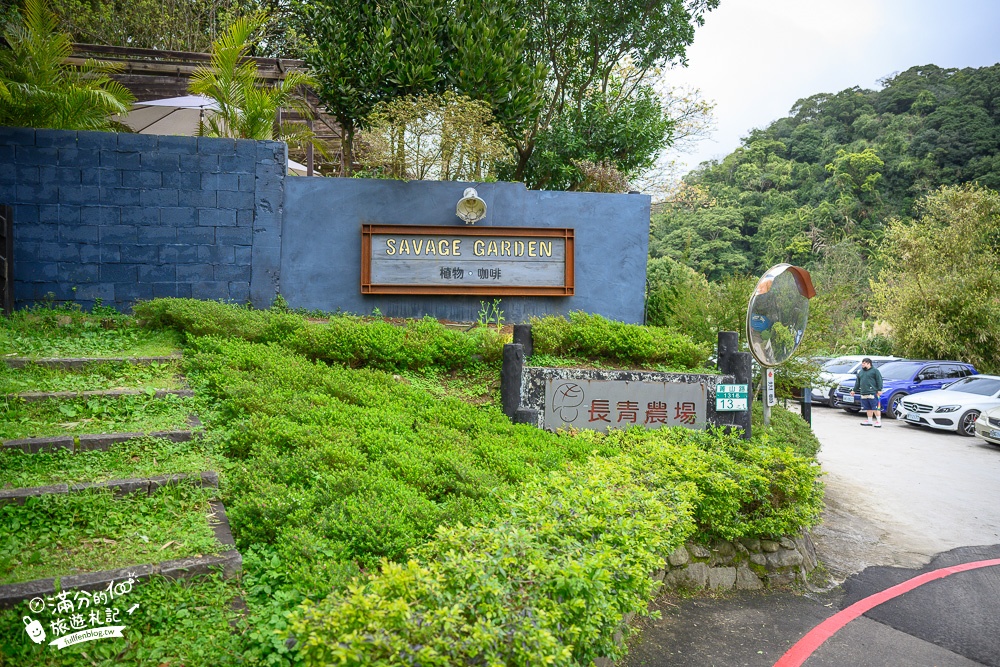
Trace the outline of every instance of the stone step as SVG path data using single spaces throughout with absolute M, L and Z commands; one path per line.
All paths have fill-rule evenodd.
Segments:
M 169 395 L 181 397 L 194 397 L 194 391 L 189 389 L 157 389 L 152 395 L 141 389 L 115 389 L 113 390 L 65 391 L 51 392 L 28 392 L 6 395 L 7 399 L 18 398 L 29 403 L 52 399 L 65 399 L 107 397 L 114 398 L 124 396 L 132 396 L 151 395 L 156 398 L 163 398 Z
M 63 494 L 76 492 L 91 488 L 113 488 L 116 498 L 136 493 L 151 494 L 161 487 L 175 484 L 182 480 L 197 479 L 201 488 L 218 488 L 218 473 L 211 471 L 205 472 L 188 474 L 182 473 L 144 478 L 121 479 L 95 483 L 58 484 L 45 486 L 10 489 L 0 489 L 0 505 L 13 503 L 23 505 L 27 498 L 51 494 Z
M 60 449 L 64 449 L 75 452 L 90 451 L 106 451 L 113 445 L 144 437 L 162 438 L 176 442 L 188 442 L 196 437 L 196 432 L 191 430 L 162 431 L 103 434 L 85 434 L 77 436 L 47 436 L 1 441 L 0 449 L 19 449 L 28 454 L 53 451 Z
M 242 556 L 236 549 L 229 549 L 217 555 L 199 556 L 150 564 L 140 564 L 109 570 L 59 577 L 58 589 L 70 592 L 104 590 L 114 582 L 142 582 L 156 575 L 171 579 L 191 579 L 210 574 L 220 568 L 224 579 L 233 578 L 242 568 Z M 19 583 L 0 585 L 0 609 L 10 608 L 22 602 L 55 594 L 57 590 L 56 577 Z M 221 546 L 235 546 L 223 504 L 218 501 L 212 501 L 213 514 L 210 523 Z
M 2 360 L 11 368 L 22 368 L 32 364 L 51 368 L 74 369 L 81 369 L 90 364 L 103 363 L 117 363 L 124 362 L 139 365 L 149 365 L 155 363 L 167 363 L 176 361 L 182 358 L 181 352 L 167 356 L 133 357 L 51 357 L 41 358 L 19 357 L 7 357 Z

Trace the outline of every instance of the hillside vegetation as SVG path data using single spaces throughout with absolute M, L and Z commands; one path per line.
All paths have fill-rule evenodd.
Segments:
M 1000 367 L 994 341 L 1000 338 L 1000 308 L 992 275 L 1000 259 L 1000 201 L 995 190 L 1000 187 L 1000 65 L 957 70 L 928 65 L 913 68 L 885 79 L 881 90 L 851 89 L 799 99 L 787 116 L 748 134 L 740 147 L 720 161 L 705 163 L 687 175 L 675 196 L 653 213 L 650 243 L 648 322 L 686 332 L 698 341 L 710 342 L 730 317 L 749 296 L 748 278 L 784 261 L 810 269 L 819 296 L 811 304 L 809 331 L 800 354 L 874 353 L 963 359 L 989 371 Z
M 820 262 L 833 247 L 846 242 L 865 248 L 882 237 L 888 219 L 914 217 L 918 200 L 942 186 L 974 182 L 992 189 L 1000 188 L 1000 65 L 975 69 L 946 69 L 930 65 L 912 68 L 885 80 L 883 89 L 875 91 L 854 87 L 835 94 L 818 94 L 798 101 L 787 116 L 762 129 L 752 130 L 738 149 L 720 161 L 708 162 L 685 177 L 681 194 L 654 216 L 650 255 L 672 257 L 714 279 L 741 272 L 758 272 L 781 260 L 808 266 Z

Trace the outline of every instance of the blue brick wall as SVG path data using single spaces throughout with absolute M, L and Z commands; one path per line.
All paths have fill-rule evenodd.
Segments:
M 372 224 L 465 226 L 455 215 L 455 207 L 466 187 L 474 186 L 488 207 L 486 217 L 477 227 L 542 227 L 573 228 L 575 233 L 575 295 L 556 297 L 502 297 L 500 306 L 508 323 L 524 322 L 532 317 L 581 310 L 624 322 L 641 323 L 644 317 L 644 297 L 651 199 L 648 195 L 531 191 L 520 183 L 473 183 L 326 178 L 288 178 L 285 183 L 281 223 L 280 292 L 292 307 L 370 314 L 374 309 L 391 317 L 420 317 L 426 315 L 458 321 L 476 321 L 483 301 L 492 302 L 490 297 L 464 296 L 362 294 L 360 290 L 361 262 L 361 225 Z M 265 247 L 262 239 L 254 238 L 253 253 Z M 260 266 L 255 255 L 253 262 L 255 280 Z M 257 229 L 255 236 L 264 236 L 265 232 Z
M 285 178 L 287 151 L 283 143 L 206 138 L 0 128 L 0 203 L 14 207 L 14 289 L 16 307 L 52 300 L 91 306 L 98 300 L 127 312 L 135 301 L 163 297 L 219 299 L 268 308 L 279 291 L 292 306 L 369 314 L 375 307 L 390 316 L 476 320 L 482 297 L 362 295 L 360 291 L 360 228 L 363 223 L 461 225 L 453 212 L 466 183 L 322 178 Z M 508 322 L 523 322 L 532 316 L 581 310 L 628 322 L 642 322 L 650 204 L 648 196 L 527 191 L 521 183 L 476 184 L 489 209 L 480 226 L 572 227 L 576 232 L 576 291 L 572 297 L 506 297 L 501 304 Z
M 243 303 L 249 301 L 254 282 L 251 259 L 256 257 L 265 272 L 268 266 L 278 267 L 286 148 L 282 143 L 224 139 L 44 130 L 0 127 L 0 202 L 14 208 L 14 283 L 17 308 L 45 300 L 76 302 L 89 309 L 97 299 L 126 311 L 136 300 L 170 296 L 222 299 Z M 256 305 L 269 306 L 275 288 L 266 289 L 270 278 L 259 278 Z

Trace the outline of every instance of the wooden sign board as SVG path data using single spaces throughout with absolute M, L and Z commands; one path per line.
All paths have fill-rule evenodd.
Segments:
M 572 296 L 574 292 L 574 229 L 563 228 L 414 226 L 404 225 L 367 225 L 362 225 L 362 258 L 361 293 L 366 294 L 420 294 L 510 296 Z

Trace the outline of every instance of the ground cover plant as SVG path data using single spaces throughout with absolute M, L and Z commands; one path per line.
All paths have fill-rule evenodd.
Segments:
M 216 448 L 209 439 L 198 438 L 185 442 L 174 442 L 167 439 L 151 437 L 141 437 L 114 445 L 106 451 L 93 450 L 74 453 L 62 448 L 49 452 L 27 454 L 17 449 L 0 449 L 0 488 L 20 488 L 67 483 L 100 482 L 116 479 L 145 478 L 161 475 L 182 474 L 195 474 L 206 471 L 220 471 L 228 462 L 216 453 Z
M 174 332 L 167 330 L 156 331 L 139 327 L 134 320 L 105 309 L 96 317 L 69 307 L 52 308 L 43 306 L 16 312 L 0 321 L 0 354 L 7 356 L 48 357 L 74 357 L 167 356 L 178 351 L 180 341 Z
M 821 491 L 807 425 L 772 415 L 772 430 L 758 428 L 750 443 L 720 433 L 679 430 L 557 434 L 511 423 L 498 408 L 499 361 L 483 354 L 483 327 L 458 332 L 431 320 L 396 322 L 336 315 L 323 322 L 279 309 L 259 310 L 169 298 L 136 307 L 145 327 L 173 327 L 185 340 L 183 372 L 202 403 L 206 440 L 163 456 L 183 467 L 219 470 L 223 497 L 245 567 L 237 588 L 249 608 L 235 643 L 228 625 L 206 626 L 188 655 L 216 646 L 220 655 L 209 661 L 189 657 L 190 664 L 324 664 L 337 649 L 379 663 L 391 646 L 425 646 L 418 659 L 425 665 L 491 656 L 502 662 L 549 655 L 556 664 L 584 664 L 593 656 L 618 652 L 612 638 L 626 612 L 642 613 L 651 594 L 650 565 L 690 535 L 706 541 L 716 537 L 796 532 L 816 521 Z M 97 477 L 148 468 L 162 444 L 150 442 L 139 450 L 119 445 L 92 458 L 66 454 L 8 456 L 17 470 L 0 478 L 0 484 Z M 122 650 L 127 659 L 169 644 L 147 634 Z M 578 364 L 622 365 L 621 355 L 583 357 L 579 349 L 563 357 Z M 617 329 L 613 322 L 579 319 L 566 329 L 588 332 Z M 693 369 L 703 351 L 678 338 Z M 222 619 L 224 603 L 216 598 L 208 606 Z M 186 627 L 155 631 L 189 638 Z M 526 640 L 516 646 L 505 640 L 513 630 Z M 183 651 L 170 648 L 157 656 L 177 656 Z
M 768 446 L 766 437 L 750 442 L 715 431 L 629 429 L 604 435 L 590 431 L 579 435 L 621 452 L 612 457 L 594 457 L 530 482 L 505 501 L 496 517 L 471 526 L 441 527 L 426 544 L 412 551 L 406 564 L 384 563 L 380 572 L 366 575 L 345 591 L 336 591 L 319 603 L 304 602 L 292 623 L 308 666 L 334 663 L 384 665 L 412 662 L 429 665 L 496 663 L 585 665 L 600 657 L 621 658 L 625 648 L 614 641 L 626 613 L 647 614 L 647 604 L 657 585 L 648 575 L 662 566 L 664 557 L 696 530 L 701 538 L 785 534 L 816 523 L 823 504 L 813 464 L 788 450 Z
M 678 488 L 644 484 L 637 459 L 623 455 L 611 458 L 595 457 L 526 484 L 515 497 L 508 498 L 495 519 L 471 526 L 441 527 L 428 543 L 413 552 L 406 564 L 385 563 L 380 573 L 368 575 L 346 591 L 338 591 L 318 603 L 304 603 L 291 626 L 302 644 L 301 653 L 307 665 L 344 664 L 524 664 L 587 665 L 600 656 L 619 657 L 623 652 L 613 638 L 626 613 L 644 613 L 656 585 L 649 575 L 663 564 L 663 555 L 680 545 L 690 531 L 690 487 Z
M 78 397 L 29 402 L 16 398 L 8 398 L 0 404 L 0 439 L 16 439 L 36 436 L 128 432 L 147 432 L 190 428 L 187 424 L 189 417 L 202 411 L 202 402 L 196 397 L 169 395 L 157 399 L 151 390 L 144 394 L 107 397 Z
M 32 392 L 92 391 L 116 389 L 177 389 L 183 386 L 183 380 L 179 375 L 180 371 L 179 360 L 169 362 L 138 365 L 125 362 L 100 362 L 86 365 L 82 370 L 70 370 L 34 364 L 29 364 L 22 368 L 12 368 L 0 363 L 0 394 Z
M 208 523 L 209 501 L 215 489 L 203 489 L 183 480 L 179 484 L 162 487 L 149 496 L 133 494 L 117 500 L 110 489 L 92 489 L 66 494 L 51 494 L 28 498 L 24 505 L 6 504 L 0 507 L 0 585 L 54 576 L 97 571 L 223 551 Z
M 0 665 L 43 667 L 76 667 L 80 665 L 143 667 L 150 665 L 180 665 L 222 667 L 237 664 L 244 642 L 245 622 L 233 601 L 242 593 L 238 580 L 224 580 L 215 575 L 194 580 L 169 581 L 159 576 L 137 584 L 123 602 L 120 615 L 126 628 L 123 633 L 127 639 L 93 641 L 72 645 L 58 651 L 46 646 L 36 646 L 26 639 L 22 618 L 27 607 L 21 606 L 0 611 Z M 128 616 L 125 609 L 137 604 L 137 608 Z

